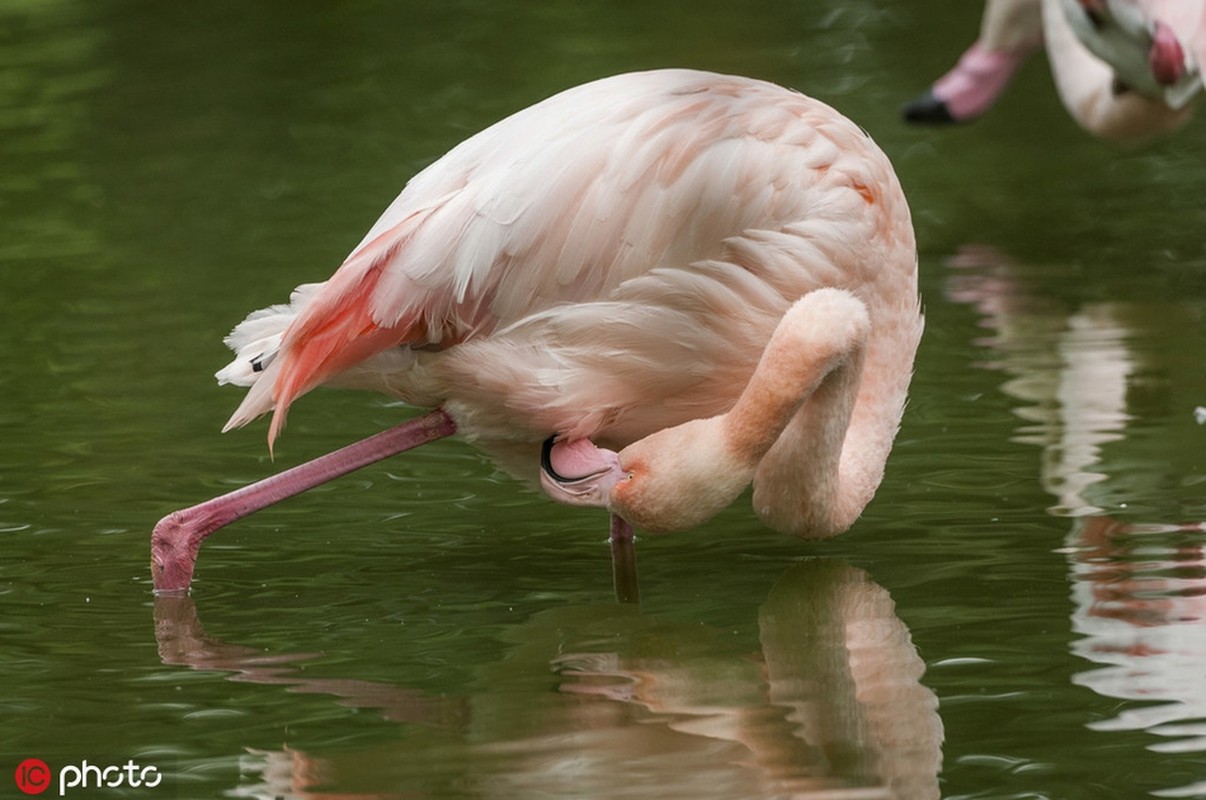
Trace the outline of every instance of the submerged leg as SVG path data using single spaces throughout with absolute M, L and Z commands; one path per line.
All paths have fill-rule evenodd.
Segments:
M 613 581 L 617 602 L 627 604 L 638 604 L 640 600 L 635 548 L 635 541 L 632 526 L 618 515 L 611 514 L 611 531 L 609 540 L 611 548 L 613 572 Z
M 439 409 L 273 476 L 194 506 L 171 513 L 155 526 L 152 536 L 152 568 L 155 592 L 160 593 L 185 592 L 190 585 L 199 548 L 205 538 L 223 526 L 273 504 L 343 475 L 404 451 L 455 433 L 456 425 L 445 411 Z
M 554 499 L 570 505 L 598 507 L 606 505 L 611 489 L 624 475 L 615 452 L 598 448 L 587 439 L 558 441 L 556 436 L 551 436 L 542 444 L 540 477 L 543 488 Z M 614 512 L 610 517 L 610 541 L 613 570 L 613 580 L 617 601 L 621 603 L 639 603 L 639 585 L 637 577 L 633 526 Z

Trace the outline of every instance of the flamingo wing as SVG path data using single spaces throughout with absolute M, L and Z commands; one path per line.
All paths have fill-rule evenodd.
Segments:
M 269 442 L 280 432 L 289 404 L 306 391 L 374 355 L 401 345 L 444 349 L 561 304 L 604 299 L 622 283 L 662 266 L 683 267 L 718 254 L 726 238 L 774 220 L 799 219 L 801 170 L 814 169 L 820 176 L 843 157 L 838 146 L 823 136 L 827 115 L 815 125 L 798 124 L 820 104 L 767 83 L 685 70 L 664 70 L 613 77 L 576 87 L 519 112 L 472 137 L 412 179 L 334 275 L 304 303 L 281 337 L 278 350 L 228 424 L 229 429 L 274 409 Z M 797 172 L 770 169 L 785 144 L 794 150 Z M 852 186 L 866 200 L 867 186 Z

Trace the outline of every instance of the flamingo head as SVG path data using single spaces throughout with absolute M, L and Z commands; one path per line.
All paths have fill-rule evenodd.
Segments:
M 1133 90 L 1152 99 L 1163 101 L 1175 110 L 1184 107 L 1203 86 L 1198 66 L 1168 23 L 1161 19 L 1151 18 L 1131 0 L 1063 0 L 1064 13 L 1074 33 L 1084 46 L 1113 69 L 1119 91 Z
M 542 446 L 540 478 L 542 486 L 552 498 L 568 505 L 606 507 L 616 486 L 629 478 L 620 464 L 619 455 L 613 451 L 596 447 L 590 440 L 560 441 L 551 436 Z
M 719 418 L 690 421 L 652 434 L 617 452 L 598 447 L 585 438 L 571 442 L 545 441 L 541 462 L 541 483 L 546 492 L 555 499 L 571 505 L 603 507 L 641 529 L 655 533 L 684 530 L 701 525 L 729 505 L 751 482 L 754 466 L 734 458 L 721 443 L 723 426 Z

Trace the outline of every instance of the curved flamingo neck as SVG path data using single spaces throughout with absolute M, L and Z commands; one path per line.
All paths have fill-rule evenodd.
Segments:
M 777 451 L 787 468 L 777 464 L 771 471 L 773 485 L 790 499 L 809 496 L 808 508 L 831 508 L 843 485 L 841 460 L 846 430 L 856 403 L 871 326 L 866 304 L 849 291 L 825 287 L 805 295 L 787 311 L 771 338 L 753 374 L 732 410 L 715 418 L 695 420 L 657 432 L 629 446 L 618 455 L 623 476 L 607 494 L 606 507 L 640 527 L 655 531 L 681 530 L 702 523 L 731 503 L 766 466 Z M 798 526 L 799 502 L 775 503 L 787 520 L 771 519 L 772 527 L 794 532 Z M 590 478 L 595 482 L 610 472 L 601 470 Z
M 865 362 L 865 351 L 860 348 L 827 373 L 808 399 L 788 422 L 774 444 L 761 460 L 754 475 L 754 510 L 765 523 L 778 530 L 810 537 L 833 535 L 849 527 L 870 497 L 867 491 L 867 464 L 874 464 L 876 454 L 861 454 L 859 439 L 869 439 L 850 427 Z
M 839 452 L 849 418 L 862 361 L 862 348 L 867 326 L 866 311 L 861 302 L 842 292 L 823 290 L 797 303 L 788 313 L 768 344 L 753 375 L 732 409 L 719 420 L 725 449 L 733 460 L 748 467 L 750 479 L 759 464 L 798 415 L 822 422 L 814 432 L 824 436 L 811 440 Z M 831 341 L 818 341 L 818 327 L 831 327 L 830 334 L 840 327 L 849 327 Z M 831 297 L 838 302 L 823 302 Z
M 902 416 L 916 348 L 924 325 L 913 298 L 895 307 L 871 307 L 871 331 L 864 344 L 850 347 L 846 357 L 836 362 L 760 462 L 754 477 L 753 508 L 763 522 L 774 529 L 808 538 L 824 538 L 848 530 L 877 490 Z

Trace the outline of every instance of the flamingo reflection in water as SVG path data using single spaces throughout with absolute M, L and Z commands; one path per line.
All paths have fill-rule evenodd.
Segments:
M 1194 320 L 1190 309 L 1171 306 L 1149 309 L 1127 302 L 1090 303 L 1070 310 L 1028 287 L 1027 269 L 988 247 L 967 247 L 952 260 L 946 295 L 951 299 L 976 306 L 990 335 L 980 341 L 998 353 L 1000 367 L 1011 376 L 1001 388 L 1025 404 L 1015 410 L 1024 421 L 1016 439 L 1042 447 L 1041 483 L 1056 500 L 1049 512 L 1073 520 L 1064 551 L 1069 558 L 1073 605 L 1074 653 L 1097 665 L 1076 675 L 1075 681 L 1106 697 L 1135 701 L 1109 719 L 1087 723 L 1099 731 L 1140 730 L 1155 736 L 1152 751 L 1206 753 L 1206 684 L 1201 679 L 1206 656 L 1206 522 L 1134 521 L 1113 517 L 1130 504 L 1143 504 L 1143 493 L 1179 480 L 1163 449 L 1143 467 L 1111 468 L 1102 448 L 1122 440 L 1135 420 L 1127 400 L 1131 390 L 1146 379 L 1142 354 L 1134 344 L 1152 330 L 1190 330 Z M 1183 797 L 1206 795 L 1206 782 L 1168 788 L 1166 796 Z M 1196 428 L 1191 403 L 1186 404 L 1179 424 Z
M 474 668 L 481 691 L 455 699 L 367 681 L 314 678 L 301 670 L 309 656 L 265 653 L 214 639 L 203 631 L 191 597 L 161 597 L 156 600 L 156 632 L 164 664 L 233 671 L 232 681 L 288 686 L 292 692 L 329 693 L 344 705 L 374 709 L 389 720 L 423 726 L 424 733 L 366 752 L 315 755 L 291 748 L 251 752 L 244 765 L 260 782 L 233 789 L 233 796 L 280 796 L 311 799 L 402 796 L 411 783 L 439 778 L 408 771 L 454 761 L 475 797 L 611 796 L 620 780 L 628 787 L 647 779 L 660 796 L 936 800 L 943 733 L 935 695 L 919 681 L 925 668 L 887 592 L 864 572 L 839 561 L 815 560 L 795 564 L 775 585 L 758 611 L 758 652 L 733 652 L 732 631 L 658 620 L 631 605 L 547 609 L 504 631 L 506 658 Z M 373 784 L 370 795 L 329 788 Z

